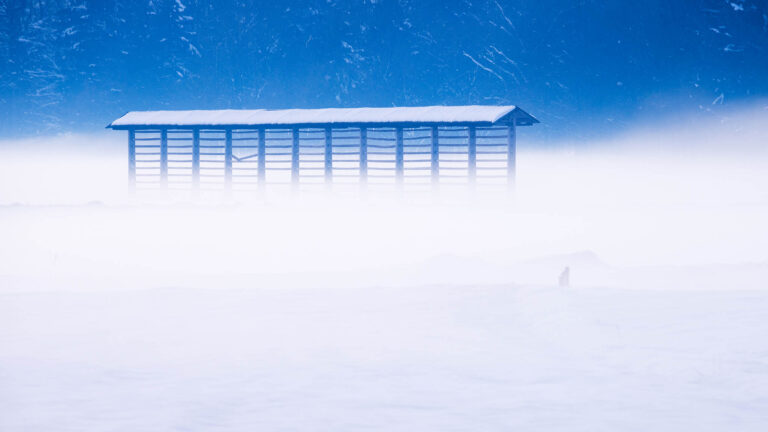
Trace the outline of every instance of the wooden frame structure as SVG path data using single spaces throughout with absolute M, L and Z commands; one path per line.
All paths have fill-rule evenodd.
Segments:
M 235 110 L 130 112 L 106 127 L 128 132 L 128 169 L 131 188 L 222 190 L 262 188 L 270 184 L 288 184 L 295 188 L 303 184 L 359 183 L 364 186 L 374 184 L 417 184 L 464 183 L 472 185 L 482 182 L 514 184 L 515 176 L 517 127 L 539 123 L 534 117 L 516 106 L 438 106 L 430 107 L 326 109 L 310 110 Z

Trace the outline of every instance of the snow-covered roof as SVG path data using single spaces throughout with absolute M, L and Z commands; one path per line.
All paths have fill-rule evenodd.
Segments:
M 198 110 L 176 111 L 133 111 L 112 122 L 108 127 L 119 128 L 138 126 L 214 126 L 311 125 L 346 124 L 393 124 L 397 123 L 420 124 L 473 123 L 494 123 L 511 118 L 518 118 L 521 125 L 539 123 L 537 119 L 515 106 L 475 106 L 438 106 L 416 107 L 300 109 L 270 110 L 263 109 L 249 110 Z

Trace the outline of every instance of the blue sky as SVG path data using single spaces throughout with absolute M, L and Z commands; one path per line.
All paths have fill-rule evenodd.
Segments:
M 541 138 L 586 137 L 618 131 L 649 118 L 683 113 L 716 115 L 730 106 L 768 96 L 768 2 L 751 0 L 627 1 L 483 1 L 237 1 L 155 0 L 45 1 L 19 0 L 0 5 L 0 115 L 5 119 L 0 126 L 2 136 L 22 136 L 60 132 L 97 130 L 126 111 L 147 109 L 339 107 L 456 104 L 519 104 L 544 122 L 531 132 Z

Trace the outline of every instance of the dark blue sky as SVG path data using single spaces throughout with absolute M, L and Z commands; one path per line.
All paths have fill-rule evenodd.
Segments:
M 147 0 L 52 1 L 14 0 L 0 3 L 0 135 L 18 136 L 65 131 L 96 131 L 126 111 L 144 109 L 337 107 L 449 104 L 518 104 L 543 120 L 534 133 L 542 138 L 572 134 L 583 137 L 622 129 L 639 120 L 681 112 L 714 114 L 732 104 L 768 96 L 768 1 L 740 0 L 644 1 L 640 2 L 572 0 L 511 1 L 496 0 L 450 1 L 249 1 Z

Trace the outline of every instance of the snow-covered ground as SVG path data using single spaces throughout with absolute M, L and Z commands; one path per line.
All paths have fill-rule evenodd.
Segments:
M 49 431 L 117 430 L 134 431 L 201 430 L 399 430 L 638 430 L 764 430 L 768 422 L 768 290 L 676 291 L 536 287 L 467 285 L 355 289 L 272 289 L 260 286 L 243 289 L 200 290 L 180 287 L 139 291 L 33 293 L 4 295 L 0 304 L 0 376 L 2 380 L 0 430 Z
M 76 136 L 0 144 L 0 431 L 181 430 L 555 430 L 766 430 L 768 423 L 768 194 L 767 110 L 761 109 L 735 122 L 634 134 L 591 149 L 537 151 L 521 149 L 519 181 L 515 202 L 494 196 L 349 200 L 336 197 L 216 203 L 139 203 L 117 193 L 126 186 L 123 142 Z M 557 276 L 569 265 L 572 287 L 556 287 Z

